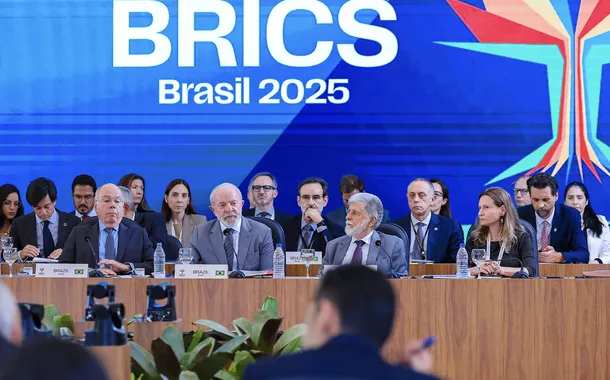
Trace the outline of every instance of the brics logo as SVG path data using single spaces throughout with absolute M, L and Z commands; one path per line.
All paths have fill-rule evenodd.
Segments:
M 84 275 L 84 270 L 82 269 L 75 269 L 74 272 L 75 275 Z
M 216 270 L 215 273 L 216 276 L 223 276 L 225 275 L 225 271 L 223 270 Z

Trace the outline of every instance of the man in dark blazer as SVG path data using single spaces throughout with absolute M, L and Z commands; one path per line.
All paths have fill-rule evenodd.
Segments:
M 262 172 L 256 174 L 251 180 L 248 188 L 252 193 L 252 202 L 255 204 L 253 208 L 247 209 L 242 212 L 243 216 L 251 217 L 253 216 L 270 218 L 280 223 L 285 220 L 293 218 L 295 216 L 274 208 L 274 200 L 278 195 L 278 185 L 276 177 L 268 172 Z
M 540 173 L 527 179 L 527 184 L 532 204 L 518 208 L 519 217 L 530 223 L 536 229 L 539 252 L 538 256 L 540 263 L 588 263 L 589 257 L 586 239 L 581 227 L 581 216 L 577 209 L 556 203 L 558 198 L 558 184 L 554 177 L 545 173 Z
M 145 230 L 129 220 L 123 220 L 123 198 L 120 190 L 115 184 L 106 184 L 99 189 L 95 198 L 95 208 L 99 218 L 92 218 L 74 229 L 66 242 L 64 250 L 59 259 L 63 263 L 86 263 L 91 268 L 96 268 L 99 264 L 101 272 L 106 275 L 129 274 L 136 268 L 144 268 L 147 274 L 152 273 L 154 251 Z
M 162 214 L 152 211 L 136 212 L 132 194 L 129 189 L 123 186 L 118 186 L 122 193 L 124 202 L 124 217 L 134 221 L 141 227 L 145 229 L 154 247 L 160 242 L 166 251 L 169 247 L 168 244 L 167 231 L 165 225 L 165 220 Z
M 405 366 L 387 364 L 382 357 L 381 350 L 392 331 L 396 308 L 394 291 L 388 281 L 384 279 L 382 274 L 360 265 L 346 265 L 331 271 L 322 278 L 320 286 L 306 316 L 307 332 L 303 339 L 303 353 L 285 355 L 260 361 L 246 366 L 244 380 L 299 379 L 391 379 L 424 380 L 436 378 L 423 374 L 433 372 L 432 359 L 428 350 L 423 347 L 423 342 L 413 342 L 400 360 Z M 417 368 L 420 373 L 411 368 Z
M 301 215 L 293 217 L 280 223 L 285 232 L 286 242 L 286 251 L 299 251 L 304 248 L 310 248 L 325 254 L 327 243 L 337 237 L 345 235 L 342 228 L 328 219 L 321 216 L 323 209 L 328 204 L 328 184 L 323 179 L 312 177 L 306 179 L 299 184 L 298 189 L 297 202 L 302 211 Z
M 251 271 L 272 270 L 274 248 L 270 229 L 261 223 L 242 217 L 241 212 L 244 202 L 238 188 L 232 184 L 224 183 L 216 187 L 210 195 L 211 209 L 217 218 L 199 225 L 195 229 L 191 237 L 190 246 L 193 250 L 195 263 L 212 264 L 227 264 L 230 271 L 239 269 Z
M 74 227 L 80 223 L 80 218 L 70 214 L 62 212 L 56 209 L 57 191 L 54 183 L 49 179 L 40 177 L 30 182 L 26 192 L 26 200 L 35 211 L 15 219 L 12 224 L 10 234 L 14 240 L 14 246 L 18 249 L 22 259 L 38 257 L 55 259 L 60 256 L 66 240 Z
M 91 217 L 97 216 L 94 207 L 94 195 L 97 190 L 97 185 L 94 178 L 86 174 L 82 174 L 75 177 L 72 183 L 72 193 L 75 210 L 70 213 L 78 217 L 83 221 Z
M 409 244 L 407 252 L 412 260 L 431 260 L 437 263 L 452 263 L 456 261 L 457 252 L 463 242 L 463 232 L 457 222 L 451 219 L 432 213 L 430 207 L 434 193 L 434 189 L 432 183 L 426 179 L 420 178 L 411 182 L 407 191 L 407 197 L 411 213 L 392 222 L 401 226 L 407 233 Z

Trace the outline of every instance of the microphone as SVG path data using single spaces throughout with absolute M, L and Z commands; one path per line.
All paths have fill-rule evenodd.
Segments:
M 524 266 L 521 260 L 517 258 L 513 258 L 509 257 L 505 259 L 517 261 L 520 265 L 520 271 L 513 274 L 512 278 L 529 278 L 529 274 L 524 270 Z
M 88 243 L 91 252 L 94 259 L 95 267 L 89 274 L 89 277 L 104 277 L 104 274 L 100 271 L 98 267 L 97 258 L 94 250 L 90 242 L 90 238 L 89 236 L 85 236 L 84 240 Z
M 245 274 L 238 268 L 240 268 L 239 265 L 238 256 L 236 253 L 235 258 L 237 265 L 237 269 L 231 272 L 228 277 L 231 278 L 245 278 Z M 224 229 L 223 234 L 225 237 L 229 236 L 229 233 L 226 229 L 225 231 Z
M 385 254 L 388 257 L 390 265 L 389 270 L 389 277 L 392 278 L 400 278 L 400 276 L 391 266 L 391 257 L 384 248 L 381 243 L 381 241 L 382 240 L 378 239 L 375 241 L 375 245 L 381 249 Z

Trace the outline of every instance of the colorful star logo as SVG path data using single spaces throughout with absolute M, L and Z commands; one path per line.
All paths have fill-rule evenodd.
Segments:
M 610 62 L 610 0 L 581 0 L 575 28 L 572 22 L 568 0 L 483 0 L 485 11 L 458 0 L 446 0 L 477 39 L 479 43 L 436 42 L 443 45 L 546 65 L 548 78 L 552 126 L 552 139 L 491 180 L 489 184 L 523 172 L 529 175 L 539 170 L 545 172 L 554 166 L 551 175 L 555 175 L 567 163 L 568 174 L 575 154 L 581 177 L 583 177 L 583 163 L 588 167 L 596 178 L 601 182 L 596 166 L 610 177 L 610 147 L 597 138 L 598 120 L 602 78 L 602 66 Z

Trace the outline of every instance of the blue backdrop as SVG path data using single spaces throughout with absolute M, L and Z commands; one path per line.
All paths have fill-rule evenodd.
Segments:
M 301 179 L 313 175 L 325 178 L 330 183 L 330 200 L 327 211 L 341 206 L 338 185 L 342 175 L 352 173 L 363 177 L 368 191 L 379 195 L 394 218 L 407 213 L 406 186 L 415 177 L 441 177 L 450 187 L 453 212 L 463 225 L 472 223 L 477 211 L 477 195 L 496 177 L 551 139 L 553 126 L 547 65 L 456 48 L 436 42 L 475 42 L 479 41 L 448 3 L 440 0 L 419 2 L 390 1 L 397 13 L 397 21 L 380 21 L 374 11 L 359 11 L 356 18 L 361 22 L 375 24 L 391 30 L 398 40 L 398 55 L 389 65 L 373 68 L 358 68 L 343 62 L 335 47 L 329 59 L 316 67 L 298 68 L 284 66 L 272 60 L 265 42 L 265 18 L 276 1 L 261 1 L 261 67 L 221 67 L 212 44 L 197 44 L 195 68 L 178 67 L 176 49 L 166 64 L 148 68 L 113 67 L 113 5 L 111 1 L 85 0 L 50 1 L 0 0 L 0 38 L 2 57 L 0 71 L 0 114 L 2 138 L 2 183 L 12 182 L 24 192 L 28 182 L 39 175 L 54 179 L 59 191 L 58 207 L 69 212 L 73 208 L 69 185 L 76 174 L 91 173 L 99 184 L 118 181 L 123 174 L 135 171 L 147 180 L 146 199 L 159 212 L 164 188 L 173 177 L 190 181 L 197 210 L 207 210 L 209 192 L 216 184 L 227 181 L 238 184 L 245 192 L 250 175 L 259 171 L 272 171 L 279 179 L 278 209 L 296 213 L 296 185 Z M 253 100 L 261 93 L 256 86 L 263 79 L 348 78 L 351 99 L 345 104 L 185 104 L 161 105 L 158 101 L 158 80 L 163 78 L 189 82 L 223 82 L 246 76 L 252 81 Z M 298 11 L 290 14 L 284 27 L 286 45 L 292 54 L 308 54 L 320 38 L 342 43 L 357 42 L 335 25 L 316 25 L 310 12 Z M 597 138 L 607 142 L 610 125 L 610 65 L 602 66 Z M 599 182 L 586 167 L 582 172 L 598 212 L 607 214 L 608 176 L 601 172 Z M 575 160 L 571 160 L 556 173 L 560 184 L 581 178 Z M 240 63 L 242 47 L 241 2 L 235 2 L 239 22 L 230 36 Z M 177 38 L 176 1 L 165 1 L 172 15 L 166 34 L 175 46 Z M 361 39 L 355 46 L 362 55 L 379 53 L 379 44 Z M 219 21 L 215 15 L 197 15 L 196 27 L 214 29 Z M 136 14 L 131 17 L 132 26 L 150 25 L 150 15 Z M 518 172 L 492 184 L 511 190 Z M 141 40 L 131 46 L 133 52 L 151 52 L 151 44 Z M 567 5 L 572 19 L 576 19 L 579 2 L 562 0 Z M 323 1 L 330 7 L 335 19 L 343 0 Z M 484 10 L 482 2 L 468 2 Z

